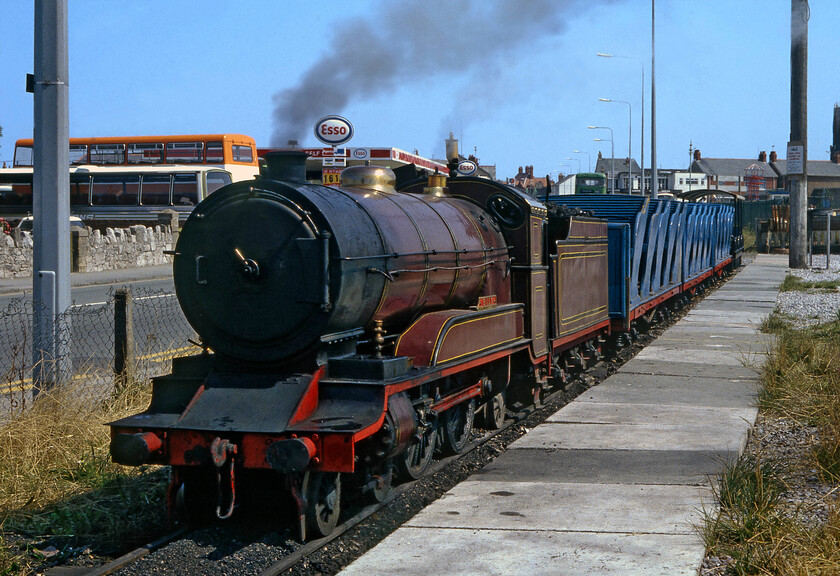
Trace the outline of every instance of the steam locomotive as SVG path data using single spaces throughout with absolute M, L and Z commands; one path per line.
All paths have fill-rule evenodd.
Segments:
M 459 453 L 467 444 L 477 417 L 488 428 L 501 427 L 509 402 L 537 403 L 547 388 L 564 383 L 571 373 L 599 357 L 605 346 L 619 347 L 631 340 L 635 329 L 738 262 L 732 205 L 662 201 L 630 196 L 570 196 L 545 204 L 507 185 L 481 178 L 434 176 L 397 185 L 392 170 L 362 166 L 345 169 L 339 188 L 306 183 L 303 153 L 270 153 L 260 178 L 223 187 L 198 205 L 182 229 L 174 254 L 174 285 L 185 316 L 202 339 L 202 353 L 173 360 L 172 373 L 155 379 L 149 409 L 110 424 L 112 460 L 124 465 L 163 464 L 171 466 L 170 511 L 180 491 L 188 514 L 231 517 L 241 485 L 283 485 L 293 502 L 301 538 L 331 533 L 340 518 L 342 485 L 376 500 L 385 498 L 395 478 L 420 478 L 438 453 Z

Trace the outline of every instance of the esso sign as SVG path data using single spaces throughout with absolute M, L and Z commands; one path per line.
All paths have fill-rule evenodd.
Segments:
M 466 160 L 459 163 L 457 169 L 459 173 L 465 176 L 469 176 L 475 173 L 478 168 L 477 164 L 471 161 Z
M 346 119 L 339 116 L 331 115 L 320 119 L 316 124 L 314 129 L 315 135 L 321 142 L 333 146 L 343 144 L 349 141 L 353 135 L 353 125 Z
M 368 149 L 364 148 L 355 148 L 352 154 L 355 159 L 359 159 L 361 160 L 368 159 L 369 153 Z

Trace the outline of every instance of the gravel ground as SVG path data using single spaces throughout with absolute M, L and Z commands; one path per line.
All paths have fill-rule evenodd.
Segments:
M 747 453 L 758 455 L 765 461 L 772 460 L 781 463 L 786 473 L 785 478 L 788 488 L 782 496 L 785 512 L 805 526 L 815 528 L 825 523 L 829 509 L 836 502 L 840 487 L 825 484 L 820 481 L 816 470 L 807 466 L 809 454 L 818 441 L 816 428 L 798 423 L 788 418 L 759 414 L 746 449 Z M 840 292 L 831 292 L 821 290 L 780 292 L 777 298 L 777 311 L 793 319 L 796 324 L 804 326 L 827 322 L 836 319 L 840 310 Z M 829 269 L 825 270 L 825 255 L 814 255 L 811 269 L 791 270 L 791 274 L 809 282 L 830 281 L 840 280 L 840 256 L 831 256 Z M 732 558 L 706 556 L 699 576 L 725 576 L 729 565 L 734 562 Z
M 793 291 L 780 293 L 776 303 L 779 311 L 796 319 L 800 325 L 812 325 L 829 321 L 837 318 L 840 310 L 840 292 L 829 292 L 822 290 L 814 290 L 809 292 Z M 825 270 L 825 255 L 814 255 L 811 269 L 792 270 L 791 274 L 809 282 L 832 281 L 840 281 L 840 255 L 831 257 L 829 269 Z

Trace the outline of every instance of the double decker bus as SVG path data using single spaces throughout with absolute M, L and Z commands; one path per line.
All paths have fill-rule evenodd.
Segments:
M 101 228 L 106 226 L 156 222 L 158 213 L 165 209 L 175 210 L 183 222 L 197 203 L 217 189 L 231 182 L 250 179 L 260 173 L 254 138 L 237 134 L 216 134 L 210 135 L 157 136 L 70 138 L 70 212 L 91 226 Z M 16 142 L 13 168 L 0 170 L 0 217 L 10 220 L 20 219 L 32 214 L 32 184 L 33 140 L 23 139 Z

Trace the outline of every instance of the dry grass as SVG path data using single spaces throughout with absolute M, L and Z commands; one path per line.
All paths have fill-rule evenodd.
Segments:
M 786 489 L 785 478 L 787 471 L 771 459 L 746 455 L 726 470 L 717 492 L 720 508 L 720 515 L 707 514 L 703 533 L 712 555 L 726 555 L 735 559 L 728 572 L 740 575 L 817 575 L 840 574 L 840 508 L 836 502 L 830 507 L 827 522 L 814 526 L 797 522 L 797 512 L 781 504 L 778 496 Z M 840 482 L 840 320 L 812 328 L 794 329 L 784 317 L 772 315 L 761 327 L 777 336 L 776 341 L 762 370 L 763 389 L 760 394 L 759 407 L 765 413 L 776 414 L 819 429 L 819 444 L 801 465 L 818 471 L 821 481 L 830 485 Z
M 84 544 L 100 551 L 116 551 L 124 538 L 132 542 L 160 526 L 162 519 L 162 502 L 166 470 L 135 470 L 114 465 L 110 459 L 108 422 L 145 409 L 149 401 L 148 387 L 133 385 L 107 401 L 92 402 L 86 393 L 86 379 L 80 379 L 55 392 L 41 394 L 24 409 L 18 411 L 0 427 L 0 524 L 7 535 L 24 536 L 32 542 L 41 541 L 61 549 Z M 0 575 L 17 573 L 13 565 L 25 565 L 38 560 L 24 551 L 16 553 L 4 545 L 0 560 Z

